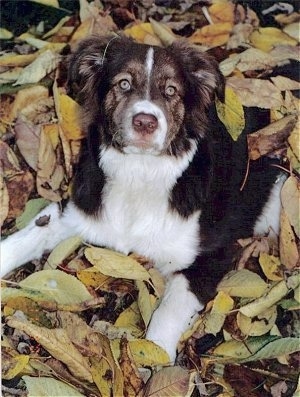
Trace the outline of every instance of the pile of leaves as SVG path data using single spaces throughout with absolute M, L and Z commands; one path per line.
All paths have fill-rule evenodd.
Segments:
M 2 283 L 3 332 L 2 339 L 2 392 L 4 396 L 182 396 L 263 397 L 296 396 L 300 391 L 298 383 L 299 367 L 299 273 L 299 197 L 300 141 L 298 117 L 300 84 L 297 80 L 299 53 L 299 12 L 294 7 L 297 2 L 269 2 L 195 1 L 191 0 L 135 2 L 130 0 L 80 1 L 35 0 L 14 2 L 3 1 L 3 27 L 0 32 L 3 50 L 0 59 L 0 90 L 2 97 L 0 126 L 1 188 L 0 216 L 3 237 L 25 227 L 34 216 L 50 202 L 60 202 L 69 197 L 72 179 L 84 133 L 77 119 L 79 105 L 66 92 L 65 58 L 81 39 L 93 33 L 100 34 L 121 31 L 138 42 L 163 46 L 183 36 L 190 42 L 215 55 L 227 80 L 225 104 L 217 103 L 218 114 L 235 140 L 245 126 L 244 107 L 255 106 L 270 112 L 272 124 L 248 136 L 249 159 L 255 160 L 264 155 L 281 156 L 286 180 L 281 191 L 282 207 L 280 235 L 238 241 L 244 250 L 237 264 L 237 270 L 230 272 L 219 285 L 216 297 L 183 336 L 178 346 L 179 353 L 176 365 L 170 367 L 168 354 L 144 337 L 150 318 L 164 291 L 164 280 L 146 259 L 135 255 L 125 256 L 102 248 L 87 246 L 77 236 L 62 242 L 49 255 L 16 271 Z

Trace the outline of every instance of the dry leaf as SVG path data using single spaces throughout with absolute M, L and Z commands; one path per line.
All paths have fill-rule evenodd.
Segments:
M 201 44 L 206 45 L 210 47 L 216 47 L 225 44 L 228 40 L 233 27 L 232 23 L 228 22 L 218 23 L 211 25 L 207 25 L 199 29 L 197 29 L 193 35 L 189 37 L 189 41 L 196 44 Z
M 73 387 L 63 382 L 53 378 L 38 376 L 40 377 L 35 377 L 23 376 L 22 378 L 24 381 L 28 390 L 28 397 L 63 397 L 61 396 L 68 397 L 84 397 L 84 395 L 80 393 Z
M 239 98 L 231 88 L 226 87 L 225 92 L 225 101 L 223 104 L 220 100 L 216 100 L 216 105 L 217 113 L 219 118 L 225 126 L 227 130 L 235 142 L 244 129 L 245 125 L 244 110 Z
M 239 97 L 241 101 L 244 106 L 253 107 L 258 107 L 266 109 L 276 108 L 281 106 L 283 99 L 280 90 L 273 85 L 270 81 L 257 79 L 252 78 L 242 79 L 238 77 L 229 77 L 227 81 L 227 85 L 233 89 Z
M 143 382 L 139 373 L 135 362 L 134 361 L 127 339 L 123 337 L 120 342 L 120 357 L 119 359 L 120 367 L 123 373 L 124 381 L 124 397 L 134 397 L 138 396 L 138 395 L 141 390 L 143 386 Z
M 145 269 L 135 260 L 131 257 L 111 250 L 96 247 L 92 247 L 85 250 L 85 255 L 89 262 L 99 269 L 103 274 L 117 278 L 125 278 L 129 279 L 136 280 L 146 281 L 150 279 L 150 276 L 146 269 Z
M 50 329 L 37 326 L 25 320 L 21 320 L 13 317 L 7 318 L 7 324 L 11 327 L 24 332 L 35 339 L 40 344 L 54 357 L 66 364 L 72 374 L 89 382 L 93 381 L 90 371 L 88 360 L 80 354 L 76 348 L 73 345 L 68 337 L 66 332 L 62 329 Z
M 211 311 L 205 319 L 205 333 L 216 335 L 221 329 L 224 323 L 227 314 L 233 309 L 234 303 L 233 299 L 229 295 L 222 291 L 219 291 L 216 297 L 215 297 L 213 305 Z
M 165 350 L 151 341 L 144 339 L 138 339 L 134 340 L 131 340 L 128 342 L 133 358 L 138 367 L 149 366 L 168 365 L 170 363 L 170 359 L 168 355 Z
M 0 227 L 8 216 L 9 208 L 9 195 L 7 187 L 3 177 L 3 173 L 1 171 L 0 176 Z
M 288 269 L 292 269 L 299 264 L 299 253 L 294 232 L 293 231 L 286 213 L 283 209 L 281 212 L 280 221 L 280 258 L 283 265 Z M 299 212 L 298 215 L 299 217 Z
M 158 22 L 152 18 L 149 18 L 154 34 L 158 37 L 165 47 L 166 46 L 171 45 L 178 37 L 175 35 L 169 27 L 162 23 Z
M 256 298 L 262 296 L 266 290 L 268 286 L 262 279 L 262 278 L 255 273 L 250 271 L 246 269 L 241 269 L 241 270 L 229 272 L 220 282 L 217 287 L 217 291 L 221 291 L 225 292 L 230 296 L 235 296 L 249 298 Z
M 287 215 L 289 221 L 295 232 L 298 237 L 300 237 L 300 221 L 299 217 L 300 195 L 300 187 L 298 179 L 294 176 L 290 176 L 285 182 L 282 188 L 281 193 L 281 199 L 282 205 L 284 210 Z
M 261 27 L 253 32 L 250 37 L 250 41 L 254 47 L 258 48 L 266 52 L 271 51 L 275 47 L 279 45 L 297 45 L 297 41 L 277 28 L 271 27 Z
M 220 3 L 212 4 L 208 9 L 208 11 L 211 17 L 213 23 L 216 24 L 222 22 L 229 22 L 233 24 L 235 19 L 234 15 L 235 5 L 231 2 L 227 2 L 225 3 L 224 2 Z
M 161 46 L 163 44 L 160 40 L 156 35 L 153 29 L 153 27 L 151 23 L 140 23 L 124 30 L 124 34 L 132 38 L 139 43 L 141 43 L 155 45 Z
M 21 287 L 35 290 L 48 296 L 50 300 L 54 300 L 58 303 L 63 304 L 74 304 L 83 302 L 87 300 L 92 299 L 91 295 L 83 284 L 78 279 L 59 270 L 44 270 L 35 272 L 19 283 Z
M 277 316 L 277 310 L 276 306 L 272 306 L 272 307 L 252 318 L 248 317 L 244 315 L 240 312 L 238 312 L 237 317 L 237 324 L 241 332 L 246 336 L 260 336 L 266 334 L 271 330 L 275 323 Z
M 29 362 L 29 355 L 19 354 L 14 350 L 12 348 L 8 348 L 3 346 L 1 346 L 2 370 L 2 378 L 6 380 L 9 380 L 14 378 L 24 371 L 26 367 Z
M 248 149 L 249 158 L 252 160 L 256 160 L 263 155 L 274 151 L 284 146 L 286 140 L 292 131 L 297 121 L 297 117 L 293 115 L 289 115 L 279 120 L 256 132 L 251 134 L 247 135 Z
M 259 258 L 259 262 L 262 269 L 265 275 L 268 279 L 268 280 L 275 281 L 279 281 L 283 279 L 283 272 L 281 268 L 281 263 L 279 258 L 273 255 L 271 255 L 261 252 Z
M 71 254 L 81 245 L 82 241 L 83 240 L 79 237 L 77 236 L 73 236 L 59 243 L 52 251 L 48 257 L 44 269 L 55 269 Z
M 39 55 L 33 62 L 24 69 L 17 80 L 13 85 L 19 85 L 33 83 L 37 83 L 48 74 L 57 68 L 60 60 L 60 56 L 56 53 L 50 50 L 46 50 Z
M 36 171 L 37 170 L 40 135 L 41 128 L 39 125 L 35 125 L 27 120 L 24 116 L 20 115 L 17 119 L 14 128 L 16 140 L 17 145 L 22 155 L 26 161 L 29 166 Z
M 255 300 L 241 307 L 239 310 L 241 313 L 248 317 L 254 317 L 265 311 L 275 304 L 281 299 L 289 293 L 292 288 L 296 288 L 300 283 L 300 279 L 298 274 L 290 276 L 287 280 L 282 280 L 274 285 L 268 290 L 266 294 Z M 291 287 L 287 286 L 289 282 L 293 286 Z
M 161 370 L 153 375 L 147 384 L 144 393 L 144 397 L 179 397 L 177 396 L 187 397 L 191 396 L 193 391 L 195 387 L 195 372 L 187 370 L 178 366 L 173 367 L 169 367 L 161 369 Z
M 144 329 L 141 328 L 142 323 L 143 325 L 143 320 L 141 316 L 137 302 L 133 302 L 130 306 L 121 313 L 117 319 L 114 324 L 116 327 L 128 329 L 129 332 L 133 335 L 137 337 L 139 337 L 143 334 L 144 330 Z

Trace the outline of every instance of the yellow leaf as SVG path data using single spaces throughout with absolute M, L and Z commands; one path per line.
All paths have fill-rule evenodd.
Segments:
M 231 2 L 227 2 L 229 3 L 218 3 L 211 5 L 208 9 L 209 13 L 214 24 L 222 22 L 229 22 L 233 24 L 234 22 L 235 5 Z
M 54 150 L 56 149 L 59 142 L 59 132 L 58 125 L 56 124 L 44 124 L 42 125 L 43 133 L 48 136 L 51 142 L 52 146 Z
M 168 26 L 155 20 L 151 18 L 149 18 L 152 28 L 154 32 L 165 46 L 167 46 L 173 43 L 177 38 L 177 37 Z
M 265 334 L 271 330 L 275 323 L 277 316 L 277 311 L 276 306 L 272 306 L 272 307 L 266 310 L 265 312 L 261 313 L 253 318 L 248 317 L 244 315 L 240 312 L 237 315 L 237 324 L 241 332 L 246 336 L 260 336 Z
M 38 57 L 39 53 L 37 52 L 35 53 L 23 55 L 16 55 L 12 54 L 6 55 L 0 57 L 0 66 L 5 67 L 10 67 L 25 66 L 29 64 L 35 60 Z
M 77 377 L 91 382 L 93 381 L 89 366 L 88 359 L 82 356 L 72 343 L 64 329 L 59 328 L 57 329 L 50 329 L 37 326 L 25 320 L 21 320 L 13 317 L 7 319 L 7 322 L 10 327 L 15 328 L 24 332 L 35 339 L 40 344 L 54 357 L 66 364 L 72 374 Z
M 282 209 L 280 219 L 280 242 L 279 240 L 280 246 L 280 258 L 283 265 L 288 269 L 293 269 L 297 264 L 299 260 L 299 253 L 294 232 L 293 231 L 286 213 L 284 209 L 283 211 Z
M 206 333 L 211 333 L 215 335 L 220 331 L 224 323 L 227 314 L 233 309 L 234 303 L 233 299 L 229 295 L 222 291 L 219 291 L 217 295 L 214 300 L 213 306 L 210 313 L 209 312 L 205 320 L 205 329 Z
M 229 272 L 221 281 L 218 285 L 217 290 L 220 291 L 226 292 L 228 295 L 249 298 L 256 298 L 261 296 L 267 289 L 267 284 L 263 281 L 259 275 L 246 269 L 240 269 L 242 270 L 233 271 Z
M 24 68 L 18 79 L 13 85 L 19 85 L 33 83 L 37 83 L 48 74 L 57 68 L 60 58 L 58 54 L 50 50 L 46 50 L 39 55 L 31 64 Z
M 291 291 L 291 289 L 295 289 L 300 283 L 300 278 L 298 273 L 289 277 L 288 279 L 280 281 L 274 285 L 271 289 L 268 290 L 266 294 L 255 300 L 241 307 L 239 310 L 241 313 L 248 317 L 254 317 L 262 313 L 275 304 L 279 301 Z
M 54 7 L 59 8 L 59 4 L 58 0 L 30 0 L 33 2 L 39 3 L 47 6 L 51 6 Z
M 144 339 L 137 340 L 133 340 L 128 342 L 129 344 L 130 350 L 134 359 L 134 360 L 138 367 L 149 366 L 166 365 L 170 363 L 170 359 L 167 353 L 162 348 L 151 341 Z
M 283 273 L 281 267 L 280 269 L 281 263 L 279 258 L 272 255 L 268 255 L 267 253 L 260 252 L 259 262 L 261 267 L 265 275 L 269 280 L 274 281 L 279 281 L 283 279 Z
M 218 23 L 211 25 L 207 25 L 195 31 L 193 35 L 189 37 L 189 41 L 196 44 L 202 44 L 210 46 L 208 47 L 213 47 L 220 46 L 224 44 L 228 41 L 230 34 L 232 30 L 233 24 L 229 22 L 222 23 Z
M 2 375 L 3 379 L 8 380 L 15 378 L 18 375 L 23 372 L 29 361 L 29 355 L 18 354 L 17 352 L 10 348 L 8 348 L 1 346 L 2 360 Z
M 60 91 L 58 98 L 58 103 L 56 103 L 56 109 L 60 124 L 62 128 L 64 134 L 68 140 L 74 140 L 81 139 L 86 135 L 81 128 L 79 120 L 80 114 L 80 107 L 72 98 L 65 94 Z
M 124 30 L 125 35 L 126 35 L 132 38 L 139 43 L 145 43 L 143 44 L 149 43 L 150 39 L 153 40 L 153 45 L 161 45 L 161 42 L 157 36 L 156 36 L 152 26 L 151 23 L 140 23 Z
M 219 118 L 225 126 L 227 130 L 230 134 L 232 138 L 236 141 L 243 130 L 245 126 L 244 110 L 241 102 L 238 96 L 231 87 L 226 87 L 225 92 L 225 101 L 223 104 L 220 100 L 216 99 L 216 107 Z
M 117 278 L 123 278 L 135 280 L 142 280 L 146 281 L 150 279 L 150 276 L 147 270 L 131 257 L 108 249 L 100 248 L 96 247 L 92 247 L 85 250 L 85 255 L 89 262 L 95 266 L 101 272 L 106 275 L 111 276 Z
M 104 275 L 97 270 L 91 271 L 89 267 L 88 269 L 79 271 L 77 272 L 77 276 L 78 278 L 84 285 L 102 290 L 107 290 L 109 286 L 109 282 L 114 279 L 113 278 L 109 276 Z M 91 268 L 94 269 L 96 268 Z
M 131 334 L 137 337 L 139 337 L 143 334 L 144 330 L 140 328 L 143 323 L 143 321 L 137 302 L 133 302 L 130 306 L 121 313 L 115 322 L 115 326 L 117 327 L 124 328 L 128 329 Z
M 266 52 L 270 51 L 275 47 L 279 45 L 289 45 L 293 46 L 297 45 L 297 41 L 277 28 L 271 27 L 261 27 L 253 32 L 250 36 L 250 41 L 254 47 L 258 48 Z
M 150 321 L 154 308 L 152 304 L 151 294 L 149 292 L 147 287 L 143 281 L 137 280 L 136 283 L 139 292 L 138 295 L 138 304 L 140 311 L 142 317 L 145 325 L 147 327 Z
M 71 254 L 80 246 L 82 242 L 81 238 L 77 236 L 73 236 L 59 243 L 52 251 L 48 257 L 47 261 L 44 267 L 45 271 L 47 269 L 55 269 Z
M 13 38 L 13 34 L 11 32 L 4 28 L 0 28 L 0 39 L 8 40 Z
M 300 199 L 300 185 L 296 177 L 290 176 L 285 182 L 282 188 L 281 193 L 281 199 L 282 205 L 290 223 L 292 225 L 297 236 L 300 237 L 300 217 L 299 213 Z
M 87 300 L 92 299 L 91 295 L 83 284 L 78 279 L 59 270 L 43 270 L 41 271 L 35 272 L 19 283 L 19 285 L 23 288 L 35 290 L 48 296 L 50 300 L 54 300 L 58 303 L 63 304 L 74 304 L 83 302 Z
M 53 378 L 40 376 L 38 377 L 23 376 L 22 378 L 26 385 L 28 392 L 27 397 L 37 397 L 35 396 L 43 397 L 63 397 L 61 396 L 68 397 L 84 397 L 84 395 L 74 388 L 66 383 Z M 51 375 L 54 373 L 51 371 Z

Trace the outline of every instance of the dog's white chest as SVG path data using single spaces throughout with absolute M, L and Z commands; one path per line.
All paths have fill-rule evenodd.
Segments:
M 103 154 L 101 164 L 107 177 L 102 196 L 102 206 L 98 219 L 82 219 L 77 224 L 86 226 L 78 231 L 89 241 L 99 245 L 107 246 L 125 253 L 133 251 L 145 256 L 154 261 L 163 274 L 167 274 L 184 268 L 191 264 L 198 253 L 199 245 L 199 211 L 186 219 L 180 216 L 169 208 L 169 198 L 170 192 L 176 181 L 188 164 L 190 158 L 182 159 L 154 158 L 150 156 L 140 156 L 136 155 L 128 156 L 120 155 L 112 150 Z

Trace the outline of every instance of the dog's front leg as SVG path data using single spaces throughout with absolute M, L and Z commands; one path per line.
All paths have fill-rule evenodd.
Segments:
M 64 216 L 61 212 L 58 204 L 54 203 L 48 206 L 43 210 L 23 229 L 10 236 L 1 242 L 1 277 L 23 264 L 34 259 L 39 259 L 46 250 L 51 250 L 61 241 L 69 237 L 75 233 L 73 228 L 69 227 Z
M 161 304 L 153 314 L 147 333 L 146 338 L 156 343 L 165 349 L 169 355 L 171 362 L 174 363 L 176 356 L 176 350 L 177 344 L 181 336 L 188 327 L 193 316 L 196 312 L 201 310 L 203 306 L 189 288 L 189 284 L 185 276 L 181 274 L 177 274 L 172 276 L 168 282 L 166 288 Z

